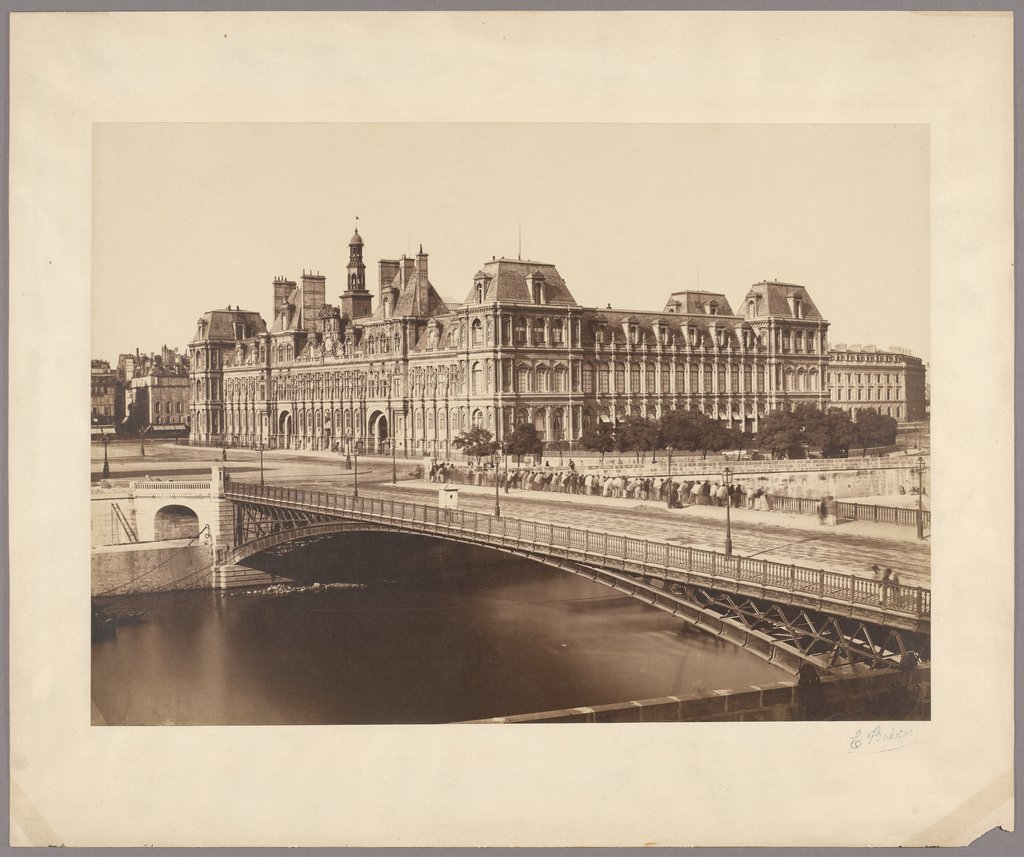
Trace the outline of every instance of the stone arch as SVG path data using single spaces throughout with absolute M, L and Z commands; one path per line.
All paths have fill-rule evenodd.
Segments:
M 180 504 L 171 504 L 159 508 L 154 516 L 154 541 L 197 537 L 200 530 L 199 515 L 191 507 Z
M 386 449 L 390 436 L 390 429 L 387 416 L 381 411 L 372 411 L 369 417 L 368 425 L 370 437 L 374 450 L 378 452 L 382 452 Z
M 289 411 L 285 410 L 279 413 L 278 418 L 278 423 L 277 427 L 278 433 L 281 437 L 281 446 L 288 447 L 293 431 L 292 415 Z

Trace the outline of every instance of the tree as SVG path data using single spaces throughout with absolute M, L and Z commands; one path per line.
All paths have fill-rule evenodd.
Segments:
M 635 453 L 639 462 L 642 452 L 655 449 L 659 438 L 659 426 L 655 421 L 639 417 L 629 416 L 619 426 L 616 432 L 616 445 L 619 450 L 625 452 L 631 451 Z
M 795 450 L 800 449 L 804 440 L 803 424 L 793 412 L 780 410 L 768 414 L 761 422 L 757 436 L 760 447 L 769 450 L 773 456 L 784 456 L 788 457 L 793 454 Z
M 668 411 L 663 414 L 659 422 L 660 435 L 659 439 L 662 447 L 670 446 L 678 450 L 692 450 L 698 447 L 698 431 L 690 411 L 681 409 Z
M 608 422 L 600 421 L 583 430 L 580 439 L 580 444 L 583 449 L 600 452 L 602 464 L 606 453 L 615 449 L 616 443 L 615 433 Z
M 733 438 L 726 424 L 701 412 L 696 412 L 693 417 L 695 432 L 695 445 L 691 447 L 696 451 L 701 451 L 702 456 L 705 460 L 709 451 L 719 451 L 729 447 Z
M 505 446 L 507 454 L 514 455 L 518 461 L 525 455 L 540 455 L 543 451 L 543 443 L 538 436 L 534 426 L 524 423 L 518 424 L 507 439 Z
M 896 441 L 897 422 L 893 417 L 881 415 L 877 411 L 869 409 L 858 412 L 856 424 L 856 432 L 858 439 L 858 444 L 865 451 L 870 447 L 892 446 Z
M 457 449 L 462 449 L 467 456 L 481 459 L 486 456 L 492 455 L 498 448 L 498 444 L 494 441 L 491 432 L 481 427 L 473 427 L 457 436 L 451 443 Z

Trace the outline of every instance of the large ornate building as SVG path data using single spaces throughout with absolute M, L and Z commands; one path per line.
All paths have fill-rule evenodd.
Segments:
M 924 420 L 926 416 L 926 370 L 921 358 L 912 355 L 905 349 L 893 347 L 887 350 L 871 345 L 855 345 L 837 344 L 830 351 L 828 384 L 831 398 L 830 405 L 846 411 L 854 418 L 860 410 L 871 409 L 902 422 Z
M 286 448 L 388 451 L 392 442 L 407 454 L 448 454 L 451 440 L 471 426 L 484 426 L 500 439 L 521 422 L 531 423 L 546 442 L 574 442 L 589 425 L 633 415 L 654 418 L 674 408 L 698 409 L 737 428 L 754 431 L 767 412 L 805 402 L 827 407 L 828 325 L 803 286 L 767 281 L 751 286 L 736 313 L 723 294 L 699 291 L 673 292 L 660 312 L 581 307 L 553 264 L 493 257 L 474 275 L 463 304 L 445 303 L 429 280 L 428 254 L 379 260 L 377 300 L 367 288 L 362 238 L 357 231 L 350 241 L 346 287 L 336 306 L 327 302 L 325 277 L 305 272 L 299 282 L 280 277 L 273 280 L 274 316 L 269 327 L 257 312 L 229 308 L 205 313 L 190 344 L 192 439 L 202 443 L 262 444 Z

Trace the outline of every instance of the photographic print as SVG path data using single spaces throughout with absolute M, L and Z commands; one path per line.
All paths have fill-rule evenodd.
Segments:
M 271 847 L 708 846 L 960 845 L 1013 820 L 1013 632 L 1013 44 L 1011 15 L 826 12 L 399 12 L 14 14 L 10 71 L 10 828 L 14 845 Z M 880 787 L 897 790 L 896 807 L 877 810 Z
M 182 125 L 98 125 L 94 131 L 93 387 L 92 499 L 93 723 L 126 725 L 928 719 L 931 597 L 929 471 L 929 140 L 926 126 L 741 126 L 580 124 Z

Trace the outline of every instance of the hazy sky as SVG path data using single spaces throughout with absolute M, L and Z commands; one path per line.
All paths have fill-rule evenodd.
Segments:
M 377 291 L 376 261 L 422 248 L 429 253 L 430 279 L 442 296 L 464 299 L 474 274 L 491 255 L 516 257 L 520 225 L 523 257 L 555 264 L 580 304 L 659 310 L 670 292 L 693 288 L 723 292 L 735 310 L 750 284 L 765 278 L 804 284 L 830 325 L 831 342 L 901 345 L 929 359 L 929 137 L 922 125 L 598 125 L 430 124 L 318 125 L 100 124 L 94 130 L 93 281 L 92 355 L 112 360 L 121 352 L 186 346 L 203 311 L 236 304 L 271 317 L 273 276 L 299 277 L 304 268 L 325 273 L 330 302 L 344 289 L 348 242 L 358 215 L 369 289 Z

